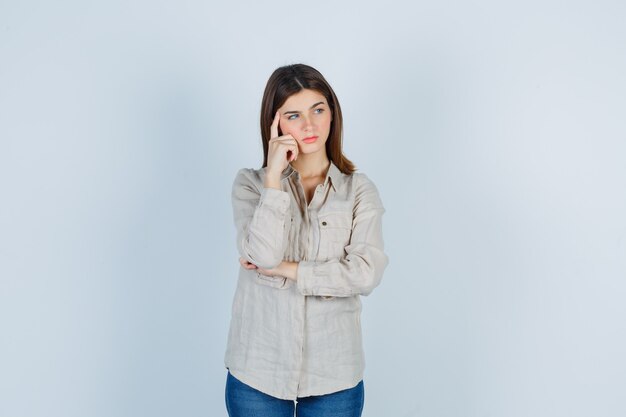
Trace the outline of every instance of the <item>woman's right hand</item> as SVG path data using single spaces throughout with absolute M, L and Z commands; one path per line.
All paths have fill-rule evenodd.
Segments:
M 280 117 L 279 111 L 277 111 L 270 129 L 270 138 L 268 146 L 267 171 L 269 175 L 277 176 L 279 177 L 282 172 L 288 165 L 292 161 L 297 159 L 299 150 L 297 142 L 294 137 L 290 134 L 279 136 L 278 133 L 278 128 Z

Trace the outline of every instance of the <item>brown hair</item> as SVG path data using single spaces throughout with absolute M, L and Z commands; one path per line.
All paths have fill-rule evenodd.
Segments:
M 342 151 L 343 123 L 341 109 L 337 98 L 333 90 L 322 74 L 313 67 L 303 64 L 293 64 L 278 68 L 273 72 L 268 81 L 263 95 L 260 116 L 260 123 L 264 156 L 262 168 L 267 166 L 268 151 L 271 125 L 275 116 L 277 109 L 281 107 L 290 96 L 299 92 L 304 89 L 314 90 L 323 95 L 326 99 L 331 111 L 332 119 L 328 138 L 325 145 L 328 158 L 336 165 L 339 170 L 348 175 L 352 174 L 356 169 L 353 163 L 345 157 Z

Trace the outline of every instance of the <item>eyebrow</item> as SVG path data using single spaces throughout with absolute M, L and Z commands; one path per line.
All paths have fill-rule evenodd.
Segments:
M 289 114 L 295 113 L 296 114 L 301 113 L 298 111 L 287 111 L 283 113 L 284 115 Z M 321 104 L 326 104 L 323 102 L 318 102 L 311 106 L 310 109 L 312 109 L 317 106 Z

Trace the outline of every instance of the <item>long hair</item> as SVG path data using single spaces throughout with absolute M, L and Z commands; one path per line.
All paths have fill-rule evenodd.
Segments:
M 290 96 L 299 92 L 304 89 L 314 90 L 323 95 L 326 99 L 331 111 L 332 119 L 328 138 L 325 145 L 328 158 L 336 165 L 339 170 L 348 175 L 352 174 L 356 169 L 353 163 L 345 157 L 342 151 L 343 124 L 341 108 L 338 100 L 333 90 L 322 74 L 313 67 L 303 64 L 293 64 L 278 68 L 273 72 L 268 81 L 263 95 L 260 116 L 260 124 L 264 156 L 262 168 L 267 166 L 269 142 L 271 133 L 271 125 L 275 116 L 277 109 L 281 107 Z

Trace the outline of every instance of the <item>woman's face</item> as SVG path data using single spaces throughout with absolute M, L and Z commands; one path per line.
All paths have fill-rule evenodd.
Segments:
M 329 135 L 332 118 L 330 108 L 325 97 L 317 91 L 308 89 L 304 89 L 299 92 L 290 96 L 278 110 L 280 114 L 279 126 L 283 135 L 290 134 L 295 138 L 298 144 L 300 153 L 313 153 L 321 151 L 325 151 L 325 144 Z M 316 137 L 316 139 L 309 139 L 312 137 Z

